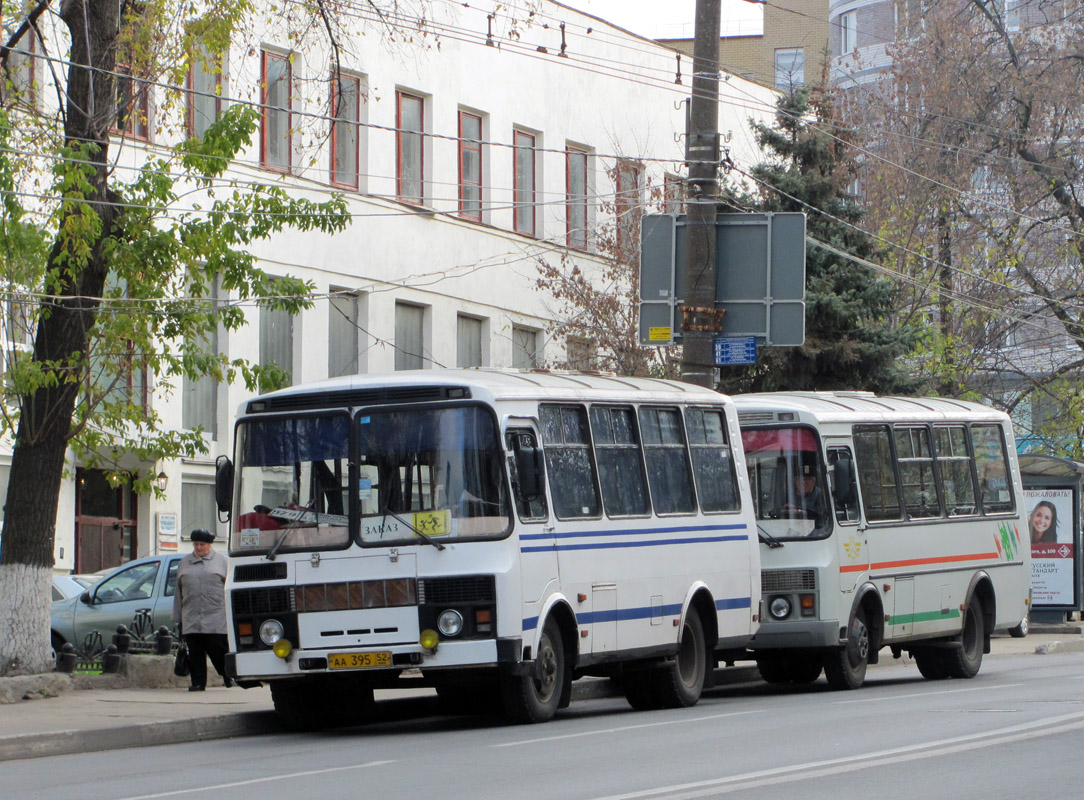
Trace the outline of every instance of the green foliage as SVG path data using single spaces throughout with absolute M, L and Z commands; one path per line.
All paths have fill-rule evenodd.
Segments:
M 287 374 L 274 366 L 257 366 L 207 349 L 215 329 L 235 330 L 246 323 L 242 304 L 212 302 L 215 285 L 246 302 L 296 313 L 311 305 L 312 283 L 292 277 L 270 278 L 259 269 L 251 245 L 287 229 L 331 234 L 343 230 L 349 221 L 345 201 L 339 195 L 321 203 L 290 195 L 282 187 L 254 185 L 222 178 L 233 157 L 251 141 L 260 119 L 255 110 L 238 105 L 224 113 L 202 138 L 180 143 L 169 158 L 150 159 L 129 183 L 114 182 L 108 193 L 119 210 L 108 231 L 92 201 L 96 144 L 62 148 L 55 163 L 52 193 L 60 199 L 49 221 L 54 239 L 51 263 L 46 256 L 46 233 L 23 222 L 25 214 L 12 191 L 5 191 L 0 233 L 8 281 L 50 295 L 59 295 L 63 286 L 72 286 L 94 258 L 107 263 L 109 272 L 86 352 L 74 352 L 50 361 L 25 353 L 5 372 L 1 399 L 9 412 L 41 387 L 77 381 L 81 393 L 71 421 L 69 444 L 84 466 L 116 467 L 127 456 L 148 464 L 164 457 L 194 457 L 206 449 L 201 432 L 167 430 L 147 399 L 151 390 L 167 393 L 183 379 L 243 380 L 252 392 L 280 386 Z M 0 142 L 0 188 L 14 187 L 14 171 Z M 13 411 L 0 420 L 0 434 L 14 432 L 19 413 Z M 136 488 L 150 492 L 149 476 L 136 476 Z M 40 312 L 47 315 L 59 299 L 45 298 Z
M 849 389 L 893 393 L 914 392 L 918 381 L 907 374 L 905 359 L 919 340 L 916 329 L 893 319 L 894 291 L 890 282 L 878 278 L 870 267 L 807 242 L 806 263 L 806 341 L 802 347 L 768 349 L 756 365 L 722 372 L 725 391 L 818 390 Z M 735 192 L 730 202 L 739 209 L 765 212 L 807 212 L 807 236 L 874 263 L 881 255 L 873 239 L 856 226 L 863 214 L 845 188 L 854 176 L 854 163 L 823 101 L 815 102 L 809 88 L 781 97 L 774 127 L 754 123 L 757 140 L 769 157 L 753 168 L 752 175 L 762 188 L 757 192 Z

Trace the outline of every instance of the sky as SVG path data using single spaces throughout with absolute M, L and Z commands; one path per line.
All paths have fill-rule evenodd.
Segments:
M 694 38 L 695 0 L 561 0 L 564 4 L 601 18 L 640 35 L 650 38 Z M 744 0 L 722 0 L 721 25 L 721 35 L 753 35 L 762 33 L 762 5 Z

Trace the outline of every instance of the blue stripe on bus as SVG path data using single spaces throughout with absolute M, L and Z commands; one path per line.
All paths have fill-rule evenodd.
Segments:
M 566 551 L 600 549 L 656 547 L 669 545 L 740 541 L 746 541 L 748 537 L 744 535 L 726 536 L 673 539 L 647 541 L 604 542 L 598 543 L 566 544 L 560 545 L 556 543 L 549 545 L 521 547 L 521 553 L 556 551 Z
M 521 540 L 529 540 L 603 536 L 615 536 L 645 534 L 660 534 L 680 532 L 692 532 L 726 530 L 745 530 L 749 527 L 743 523 L 717 524 L 698 526 L 681 526 L 661 528 L 636 528 L 612 530 L 581 530 L 559 533 L 549 533 L 527 534 L 519 536 Z
M 679 603 L 656 607 L 644 607 L 620 609 L 613 609 L 595 612 L 579 613 L 576 621 L 580 624 L 589 624 L 618 621 L 625 621 L 650 618 L 660 616 L 675 616 L 680 615 L 683 605 Z M 717 610 L 726 610 L 752 608 L 751 597 L 737 597 L 717 600 L 715 604 Z M 523 619 L 523 630 L 528 631 L 537 628 L 539 617 L 532 617 Z

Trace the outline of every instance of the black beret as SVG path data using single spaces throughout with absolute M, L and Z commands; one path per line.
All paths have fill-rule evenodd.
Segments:
M 196 542 L 213 543 L 215 539 L 215 534 L 205 529 L 197 529 L 192 531 L 190 538 L 192 542 Z

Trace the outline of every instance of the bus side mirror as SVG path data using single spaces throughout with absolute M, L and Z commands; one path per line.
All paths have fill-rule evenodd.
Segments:
M 220 456 L 216 459 L 215 472 L 215 493 L 216 503 L 220 518 L 225 515 L 224 521 L 228 519 L 232 508 L 234 468 L 229 458 L 225 456 Z
M 512 442 L 520 492 L 523 500 L 528 501 L 538 498 L 543 495 L 544 469 L 542 455 L 542 451 L 536 447 L 533 435 L 526 433 L 518 433 L 514 437 Z
M 854 464 L 852 459 L 840 456 L 833 465 L 834 492 L 837 503 L 844 508 L 854 505 L 856 490 Z

